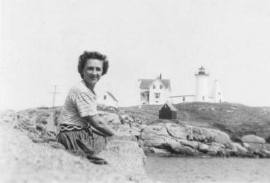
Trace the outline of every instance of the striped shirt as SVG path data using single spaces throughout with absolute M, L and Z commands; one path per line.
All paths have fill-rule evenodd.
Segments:
M 60 126 L 61 124 L 70 125 L 75 125 L 81 127 L 88 127 L 87 123 L 83 117 L 89 116 L 93 116 L 98 114 L 97 109 L 96 97 L 95 93 L 88 88 L 87 87 L 84 81 L 83 80 L 80 82 L 75 86 L 71 88 L 66 98 L 65 103 L 61 112 L 60 119 Z

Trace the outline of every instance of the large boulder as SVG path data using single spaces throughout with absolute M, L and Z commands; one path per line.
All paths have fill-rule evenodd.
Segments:
M 254 135 L 250 134 L 252 135 L 246 135 L 241 138 L 242 142 L 247 143 L 253 143 L 264 144 L 265 143 L 265 139 L 261 137 Z
M 142 141 L 143 139 L 143 144 L 146 149 L 149 149 L 149 147 L 157 147 L 163 149 L 170 152 L 174 154 L 191 155 L 195 155 L 193 154 L 197 153 L 196 147 L 198 143 L 194 141 L 190 141 L 186 140 L 185 136 L 181 136 L 181 134 L 177 134 L 177 130 L 179 133 L 179 131 L 184 132 L 185 128 L 179 127 L 175 125 L 171 124 L 159 124 L 155 125 L 151 125 L 146 127 L 142 130 L 141 137 Z
M 187 127 L 188 131 L 188 138 L 189 140 L 193 140 L 205 143 L 217 142 L 218 143 L 226 145 L 231 143 L 231 140 L 228 134 L 219 130 L 206 128 L 200 127 L 189 126 Z
M 187 126 L 179 124 L 171 123 L 167 123 L 165 124 L 159 124 L 146 126 L 142 131 L 141 136 L 143 143 L 144 147 L 155 147 L 162 148 L 177 154 L 191 155 L 195 155 L 199 152 L 204 153 L 211 155 L 216 155 L 225 154 L 225 147 L 231 144 L 231 140 L 228 134 L 225 133 L 218 130 L 191 126 Z
M 146 173 L 145 175 L 144 165 L 146 162 L 146 157 L 144 153 L 142 148 L 139 147 L 137 142 L 133 141 L 125 140 L 115 138 L 111 140 L 110 139 L 108 144 L 107 145 L 106 150 L 101 152 L 99 156 L 104 158 L 109 161 L 110 165 L 116 170 L 119 172 L 122 172 L 123 175 L 127 175 L 127 177 L 133 177 L 134 180 L 138 179 L 145 178 Z
M 265 143 L 265 139 L 255 135 L 246 135 L 241 138 L 241 139 L 245 146 L 248 150 L 250 152 L 254 154 L 256 154 L 260 156 L 264 156 L 262 151 L 266 148 L 264 148 Z
M 170 143 L 168 143 L 168 145 L 170 149 L 173 153 L 175 153 L 183 155 L 195 155 L 197 153 L 196 149 L 194 149 L 188 146 L 186 146 L 176 141 L 170 141 Z
M 141 138 L 143 141 L 144 142 L 144 146 L 157 147 L 163 146 L 163 145 L 168 143 L 168 139 L 171 139 L 170 135 L 167 132 L 167 130 L 165 126 L 163 125 L 152 125 L 144 128 L 141 133 Z
M 106 159 L 109 163 L 109 165 L 97 165 L 90 163 L 87 159 L 73 155 L 62 149 L 57 149 L 45 143 L 39 144 L 32 142 L 23 131 L 13 129 L 12 126 L 0 121 L 0 142 L 1 146 L 6 148 L 0 148 L 0 169 L 1 173 L 0 182 L 34 182 L 38 183 L 49 182 L 79 182 L 83 183 L 94 182 L 124 182 L 122 183 L 131 182 L 135 183 L 144 182 L 151 182 L 146 176 L 144 168 L 144 161 L 145 157 L 143 152 L 136 142 L 114 139 L 110 139 L 106 150 L 101 152 L 98 156 Z
M 198 148 L 199 151 L 203 153 L 207 153 L 209 150 L 209 145 L 201 143 L 199 143 Z

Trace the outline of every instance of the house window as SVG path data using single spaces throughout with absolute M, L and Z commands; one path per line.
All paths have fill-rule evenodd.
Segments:
M 164 86 L 160 85 L 160 89 L 164 88 L 162 87 Z
M 153 89 L 157 88 L 155 87 L 157 86 L 153 85 Z
M 107 98 L 106 94 L 105 96 L 104 94 L 104 100 L 108 99 Z
M 160 98 L 160 93 L 155 93 L 155 98 Z

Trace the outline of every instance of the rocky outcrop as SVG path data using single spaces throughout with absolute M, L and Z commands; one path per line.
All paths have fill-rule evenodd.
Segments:
M 263 157 L 270 157 L 270 151 L 269 144 L 266 144 L 266 142 L 264 138 L 251 134 L 250 135 L 246 135 L 241 138 L 242 141 L 245 148 L 250 152 L 256 155 L 256 156 Z
M 187 126 L 186 128 L 189 133 L 188 134 L 188 140 L 193 140 L 205 143 L 210 143 L 215 142 L 220 144 L 224 144 L 225 145 L 231 143 L 231 139 L 230 139 L 229 135 L 219 130 L 206 128 L 200 127 Z
M 142 131 L 141 136 L 142 141 L 143 139 L 144 146 L 153 147 L 160 147 L 164 145 L 164 144 L 168 144 L 168 141 L 173 141 L 174 139 L 169 135 L 165 126 L 163 125 L 148 125 L 150 126 L 146 126 Z
M 103 166 L 97 166 L 80 157 L 76 157 L 66 152 L 61 145 L 55 142 L 56 128 L 59 108 L 55 110 L 43 109 L 32 109 L 19 112 L 9 111 L 1 116 L 0 125 L 0 137 L 1 147 L 7 147 L 1 149 L 0 156 L 1 162 L 0 168 L 3 182 L 110 182 L 149 182 L 143 169 L 145 157 L 143 150 L 148 153 L 153 153 L 164 156 L 178 155 L 193 156 L 207 155 L 208 156 L 230 156 L 253 157 L 270 157 L 270 145 L 265 143 L 263 138 L 251 136 L 244 136 L 241 142 L 237 143 L 232 141 L 228 134 L 216 129 L 201 127 L 197 127 L 178 122 L 178 124 L 168 120 L 155 122 L 145 122 L 123 113 L 112 113 L 112 111 L 107 111 L 100 114 L 117 133 L 117 137 L 110 138 L 107 149 L 98 155 L 108 160 L 109 165 Z
M 0 167 L 1 175 L 0 182 L 72 182 L 144 182 L 151 182 L 146 176 L 144 169 L 145 156 L 143 150 L 139 146 L 136 140 L 132 140 L 120 136 L 109 138 L 107 148 L 97 156 L 101 157 L 105 159 L 110 163 L 107 165 L 97 165 L 90 163 L 87 159 L 73 155 L 64 150 L 62 146 L 53 140 L 53 135 L 50 136 L 51 140 L 45 140 L 46 134 L 50 132 L 46 131 L 46 124 L 43 129 L 46 133 L 42 133 L 36 128 L 37 124 L 43 124 L 50 117 L 42 114 L 43 118 L 36 118 L 35 114 L 30 116 L 20 114 L 19 120 L 16 113 L 9 114 L 4 116 L 0 122 L 0 144 L 2 148 L 0 150 Z M 35 124 L 33 119 L 39 119 L 39 123 Z M 132 136 L 128 131 L 124 136 Z M 110 122 L 117 124 L 116 120 Z M 123 130 L 120 126 L 117 130 Z
M 200 127 L 196 127 L 188 125 L 172 123 L 160 123 L 156 124 L 147 126 L 142 130 L 140 138 L 141 138 L 143 142 L 143 146 L 146 152 L 156 152 L 161 155 L 163 154 L 167 156 L 167 152 L 170 152 L 172 154 L 176 154 L 194 156 L 200 155 L 219 156 L 241 156 L 254 157 L 258 156 L 263 157 L 270 157 L 269 151 L 261 145 L 262 139 L 253 137 L 252 139 L 256 139 L 259 144 L 254 145 L 255 143 L 249 144 L 247 143 L 243 144 L 232 142 L 229 135 L 219 130 L 215 129 L 206 128 Z M 244 136 L 243 139 L 247 139 Z

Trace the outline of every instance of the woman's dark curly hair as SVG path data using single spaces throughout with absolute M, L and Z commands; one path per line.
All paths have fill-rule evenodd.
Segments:
M 109 65 L 106 55 L 100 54 L 102 53 L 96 52 L 84 51 L 84 52 L 81 56 L 80 54 L 78 65 L 78 71 L 80 74 L 82 79 L 83 77 L 83 70 L 85 65 L 87 61 L 87 60 L 91 59 L 95 59 L 100 60 L 103 64 L 103 70 L 102 75 L 105 75 L 107 73 L 109 66 Z

